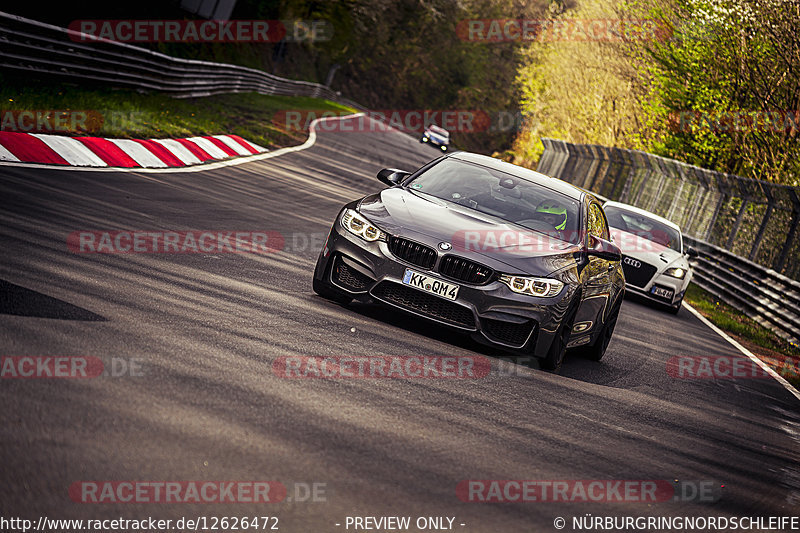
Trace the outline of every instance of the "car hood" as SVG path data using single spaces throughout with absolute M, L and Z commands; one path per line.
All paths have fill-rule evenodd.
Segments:
M 546 276 L 572 268 L 576 265 L 574 253 L 580 249 L 575 245 L 534 232 L 472 209 L 426 195 L 419 194 L 401 187 L 393 187 L 362 199 L 358 210 L 371 221 L 388 233 L 420 242 L 433 247 L 440 253 L 450 253 L 469 258 L 503 272 Z M 447 243 L 453 248 L 443 252 L 440 243 Z
M 690 266 L 686 257 L 679 252 L 638 235 L 615 228 L 610 228 L 613 241 L 621 250 L 623 255 L 631 257 L 655 266 L 659 272 L 672 267 L 680 267 L 688 270 Z

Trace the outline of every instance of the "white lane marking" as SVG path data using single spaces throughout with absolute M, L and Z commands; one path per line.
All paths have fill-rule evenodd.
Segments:
M 202 149 L 208 153 L 212 158 L 217 159 L 224 159 L 230 157 L 230 156 L 217 146 L 209 140 L 205 138 L 199 137 L 191 137 L 186 140 L 188 140 L 195 143 Z
M 100 158 L 85 145 L 79 141 L 71 137 L 46 134 L 28 134 L 39 139 L 43 142 L 71 165 L 79 166 L 102 167 L 108 167 L 107 163 Z
M 59 165 L 52 165 L 36 163 L 23 163 L 0 161 L 0 166 L 10 166 L 41 169 L 54 169 L 70 171 L 119 172 L 150 173 L 166 173 L 199 172 L 239 165 L 272 158 L 307 149 L 313 146 L 316 141 L 316 134 L 315 127 L 318 122 L 329 120 L 342 120 L 355 118 L 364 115 L 363 112 L 350 115 L 338 117 L 321 117 L 313 120 L 309 128 L 309 136 L 303 144 L 291 147 L 282 148 L 274 151 L 224 161 L 220 161 L 187 167 L 151 168 L 139 168 L 107 167 L 103 168 L 89 167 L 82 168 Z
M 239 155 L 247 156 L 252 154 L 252 153 L 233 139 L 225 135 L 214 135 L 213 137 L 219 140 L 233 150 Z
M 736 348 L 743 354 L 759 366 L 768 374 L 775 379 L 790 393 L 800 400 L 800 392 L 796 389 L 784 378 L 777 373 L 770 367 L 746 348 L 712 323 L 689 304 L 684 302 L 683 306 L 698 318 L 702 322 Z
M 132 140 L 126 139 L 106 139 L 116 145 L 135 161 L 140 167 L 159 168 L 164 168 L 168 166 L 165 163 L 143 145 Z
M 173 139 L 150 139 L 153 141 L 161 145 L 169 151 L 184 164 L 189 165 L 200 164 L 201 160 L 179 142 Z
M 0 161 L 19 162 L 20 160 L 0 143 Z

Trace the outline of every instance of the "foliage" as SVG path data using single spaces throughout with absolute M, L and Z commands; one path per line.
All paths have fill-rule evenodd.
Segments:
M 0 75 L 0 108 L 7 110 L 56 110 L 93 111 L 103 116 L 100 130 L 87 132 L 89 135 L 117 138 L 169 138 L 201 135 L 236 134 L 267 148 L 296 144 L 306 139 L 305 131 L 287 131 L 285 120 L 272 120 L 278 112 L 286 109 L 301 110 L 305 109 L 347 114 L 355 110 L 324 100 L 301 97 L 267 96 L 253 93 L 221 95 L 190 99 L 176 99 L 157 94 L 142 94 L 132 91 L 68 86 L 58 87 L 43 85 L 31 86 L 26 82 Z
M 698 166 L 791 185 L 800 184 L 800 142 L 800 42 L 800 3 L 788 0 L 587 0 L 577 9 L 561 16 L 571 18 L 610 16 L 632 21 L 653 21 L 660 30 L 655 38 L 610 42 L 571 42 L 533 43 L 526 52 L 517 80 L 522 97 L 522 109 L 532 118 L 517 139 L 513 148 L 514 159 L 532 164 L 541 153 L 540 136 L 550 136 L 572 141 L 640 149 L 692 163 Z

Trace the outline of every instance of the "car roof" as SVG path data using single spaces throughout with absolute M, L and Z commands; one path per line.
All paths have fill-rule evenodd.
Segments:
M 675 223 L 652 212 L 636 207 L 632 205 L 613 201 L 609 201 L 605 203 L 603 207 L 616 207 L 630 211 L 656 220 L 681 232 L 680 226 Z
M 457 152 L 446 157 L 479 165 L 504 172 L 527 180 L 542 186 L 556 191 L 576 200 L 581 201 L 587 192 L 562 180 L 555 178 L 546 175 L 527 168 L 484 155 L 467 152 Z

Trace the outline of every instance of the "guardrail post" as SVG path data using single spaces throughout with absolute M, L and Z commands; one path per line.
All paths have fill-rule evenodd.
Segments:
M 575 183 L 575 170 L 578 162 L 579 152 L 579 146 L 572 143 L 565 143 L 567 154 L 564 164 L 559 174 L 559 178 L 570 183 Z
M 602 161 L 598 167 L 589 185 L 588 189 L 592 191 L 599 192 L 602 188 L 603 184 L 611 166 L 611 158 L 610 149 L 604 146 L 596 145 L 595 146 L 598 155 L 602 158 Z
M 582 185 L 583 188 L 590 190 L 593 182 L 597 174 L 599 173 L 603 163 L 602 155 L 598 146 L 596 145 L 586 145 L 588 155 L 591 159 L 591 163 L 587 169 Z
M 729 235 L 725 248 L 730 251 L 733 247 L 737 233 L 738 233 L 743 218 L 750 201 L 749 198 L 745 198 L 741 198 L 742 202 L 739 210 L 733 227 Z
M 553 163 L 553 167 L 549 175 L 560 179 L 562 174 L 563 169 L 569 156 L 566 142 L 562 140 L 558 140 L 554 139 L 554 144 L 557 149 L 556 153 L 556 157 Z
M 708 171 L 712 178 L 713 176 L 714 183 L 720 194 L 720 195 L 711 218 L 703 240 L 710 242 L 712 241 L 713 230 L 722 207 L 729 198 L 729 190 L 726 183 L 724 181 L 723 174 L 715 171 Z
M 690 164 L 686 169 L 689 177 L 687 181 L 691 183 L 695 188 L 694 194 L 689 194 L 693 199 L 690 209 L 685 215 L 684 220 L 681 224 L 684 232 L 697 232 L 698 213 L 701 205 L 707 198 L 709 190 L 709 185 L 699 168 Z
M 636 179 L 637 174 L 645 169 L 644 168 L 641 162 L 639 151 L 629 150 L 627 155 L 632 163 L 629 176 L 624 185 L 620 195 L 619 200 L 621 202 L 629 203 L 629 199 L 633 185 Z
M 550 167 L 554 154 L 552 139 L 548 138 L 540 138 L 544 148 L 543 152 L 538 162 L 536 171 L 546 175 L 550 175 Z
M 677 176 L 674 176 L 674 179 L 680 179 L 680 182 L 674 196 L 670 207 L 667 214 L 666 218 L 673 221 L 675 217 L 675 211 L 679 204 L 680 204 L 686 181 L 683 168 L 687 166 L 684 163 L 678 162 L 675 167 L 677 171 Z M 682 209 L 682 213 L 680 218 L 680 222 L 683 223 L 683 218 L 686 213 L 685 209 Z
M 778 272 L 782 272 L 787 258 L 794 241 L 798 229 L 798 225 L 800 222 L 800 210 L 797 205 L 796 205 L 793 211 L 791 226 L 786 240 L 783 246 L 779 257 L 774 267 L 773 268 Z
M 764 186 L 763 190 L 767 197 L 767 209 L 760 224 L 752 247 L 748 257 L 750 261 L 755 261 L 765 232 L 768 225 L 775 206 L 775 201 L 770 188 Z

